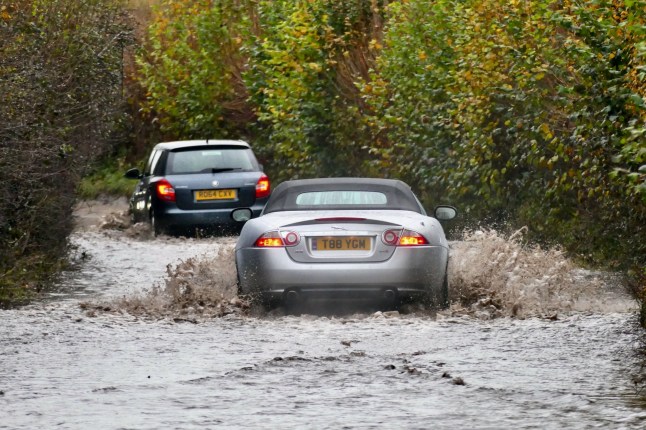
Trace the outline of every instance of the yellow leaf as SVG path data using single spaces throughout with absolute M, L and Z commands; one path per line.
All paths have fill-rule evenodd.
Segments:
M 321 71 L 322 70 L 321 66 L 317 63 L 312 62 L 308 64 L 308 67 L 313 70 L 317 71 Z
M 543 135 L 546 139 L 552 139 L 553 137 L 553 135 L 550 129 L 548 124 L 544 123 L 542 123 L 539 128 Z

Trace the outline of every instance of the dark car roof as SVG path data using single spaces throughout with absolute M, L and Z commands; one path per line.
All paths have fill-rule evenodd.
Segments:
M 158 143 L 155 147 L 155 149 L 160 149 L 171 150 L 188 148 L 192 147 L 215 146 L 226 146 L 230 147 L 233 146 L 237 146 L 246 148 L 250 148 L 250 145 L 246 142 L 239 140 L 222 140 L 206 139 L 204 140 L 196 140 L 178 141 Z
M 283 211 L 321 209 L 340 209 L 381 209 L 408 210 L 423 214 L 423 210 L 411 189 L 405 182 L 399 180 L 374 178 L 318 178 L 314 179 L 291 180 L 283 182 L 275 188 L 265 208 L 264 213 Z M 346 205 L 342 205 L 319 207 L 305 207 L 301 205 L 296 205 L 296 197 L 302 193 L 314 191 L 372 191 L 384 193 L 387 197 L 388 203 L 384 205 L 372 205 L 368 207 L 362 207 L 354 205 L 350 208 Z

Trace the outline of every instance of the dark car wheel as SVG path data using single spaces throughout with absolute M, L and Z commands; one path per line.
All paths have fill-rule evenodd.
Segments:
M 236 293 L 238 296 L 239 297 L 243 295 L 242 285 L 241 285 L 239 272 L 237 264 L 235 264 L 236 274 Z
M 160 226 L 157 220 L 154 210 L 152 210 L 150 214 L 150 218 L 151 228 L 153 235 L 154 236 L 156 237 L 165 233 L 164 229 Z
M 132 225 L 136 224 L 138 221 L 138 219 L 135 213 L 131 208 L 129 211 L 129 218 Z

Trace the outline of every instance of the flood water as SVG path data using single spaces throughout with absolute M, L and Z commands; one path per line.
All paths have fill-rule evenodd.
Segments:
M 235 272 L 231 250 L 236 238 L 160 239 L 118 231 L 88 230 L 73 236 L 79 268 L 65 274 L 60 286 L 43 301 L 24 308 L 0 311 L 0 429 L 207 429 L 211 428 L 354 429 L 391 428 L 424 429 L 478 428 L 483 429 L 646 428 L 646 397 L 644 363 L 644 335 L 637 322 L 636 307 L 616 277 L 578 270 L 558 252 L 525 248 L 518 240 L 491 232 L 475 232 L 452 244 L 452 308 L 439 314 L 412 306 L 397 313 L 360 309 L 349 313 L 286 315 L 279 309 L 266 313 L 235 298 Z

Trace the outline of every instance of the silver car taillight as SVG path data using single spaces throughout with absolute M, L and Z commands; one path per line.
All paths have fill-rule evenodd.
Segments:
M 297 245 L 300 241 L 300 236 L 297 232 L 289 231 L 280 231 L 275 230 L 273 231 L 266 232 L 259 237 L 255 242 L 255 247 L 266 248 L 272 248 L 289 246 L 293 246 Z

